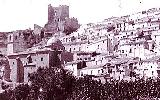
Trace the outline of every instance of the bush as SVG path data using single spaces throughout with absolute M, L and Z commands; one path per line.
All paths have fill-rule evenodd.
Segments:
M 68 35 L 72 33 L 73 32 L 77 31 L 77 30 L 80 26 L 77 19 L 75 18 L 69 18 L 65 20 L 64 27 L 64 34 L 65 32 L 67 36 Z

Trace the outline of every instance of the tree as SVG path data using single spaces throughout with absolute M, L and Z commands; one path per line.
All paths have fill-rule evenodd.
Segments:
M 46 100 L 64 100 L 68 97 L 69 93 L 70 95 L 72 90 L 73 85 L 71 84 L 73 84 L 75 79 L 73 75 L 72 77 L 72 74 L 65 70 L 61 68 L 51 67 L 49 68 L 39 68 L 37 71 L 37 72 L 31 74 L 30 76 L 30 80 L 32 84 L 31 86 L 32 86 L 31 90 L 33 91 L 32 94 L 35 99 L 39 98 Z
M 74 18 L 69 18 L 65 20 L 64 27 L 64 34 L 65 32 L 67 36 L 68 35 L 72 33 L 73 32 L 77 31 L 77 30 L 80 26 L 77 19 L 73 17 Z
M 28 84 L 21 84 L 15 88 L 14 91 L 16 93 L 14 93 L 16 100 L 26 100 L 29 94 L 30 88 Z
M 110 26 L 110 23 L 107 27 L 107 32 L 109 32 L 115 29 L 115 27 L 112 23 Z

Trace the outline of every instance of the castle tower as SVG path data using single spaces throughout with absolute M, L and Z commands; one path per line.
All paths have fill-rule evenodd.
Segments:
M 59 31 L 63 31 L 64 29 L 64 25 L 63 25 L 65 21 L 66 18 L 69 18 L 69 6 L 63 5 L 58 6 L 60 7 L 52 7 L 50 3 L 48 6 L 48 21 L 46 25 L 44 26 L 47 32 L 48 31 L 54 33 L 58 32 Z
M 65 21 L 66 18 L 69 18 L 69 6 L 65 5 L 61 5 L 58 7 L 52 7 L 50 3 L 48 6 L 48 23 L 52 23 L 56 22 L 54 23 L 58 22 Z

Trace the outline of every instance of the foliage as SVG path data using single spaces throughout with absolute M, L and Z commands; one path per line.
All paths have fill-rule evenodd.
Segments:
M 142 31 L 138 31 L 137 34 L 139 38 L 145 37 L 144 36 L 144 32 Z
M 94 57 L 98 55 L 100 55 L 100 53 L 94 52 L 90 55 L 92 55 L 92 57 Z
M 4 92 L 0 94 L 0 100 L 15 100 L 13 95 L 14 93 L 14 91 L 9 89 L 10 90 L 5 90 Z
M 28 96 L 30 90 L 30 86 L 29 88 L 28 84 L 21 84 L 14 89 L 15 94 L 14 94 L 16 99 L 19 100 L 26 100 Z
M 151 35 L 145 35 L 145 40 L 152 40 Z
M 77 31 L 77 30 L 80 26 L 77 19 L 75 18 L 69 18 L 65 20 L 64 27 L 64 34 L 65 32 L 67 36 L 68 35 L 72 33 L 73 32 Z
M 70 74 L 72 73 L 67 72 L 66 70 L 54 67 L 50 67 L 52 68 L 47 68 L 45 69 L 41 68 L 40 67 L 36 73 L 33 73 L 32 77 L 30 79 L 31 83 L 32 81 L 32 86 L 34 86 L 37 88 L 33 89 L 34 92 L 39 91 L 40 87 L 43 91 L 42 92 L 38 92 L 38 93 L 40 96 L 42 98 L 46 100 L 55 100 L 53 99 L 60 100 L 64 100 L 69 93 L 72 89 L 71 90 L 72 86 L 72 83 L 74 83 L 74 77 Z
M 150 78 L 146 80 L 142 79 L 138 79 L 134 81 L 114 80 L 106 81 L 106 83 L 102 84 L 101 81 L 93 80 L 93 78 L 89 76 L 80 77 L 80 78 L 72 76 L 72 74 L 68 71 L 61 68 L 52 67 L 50 68 L 40 68 L 36 71 L 38 72 L 33 73 L 28 77 L 30 77 L 31 85 L 23 84 L 20 85 L 13 90 L 8 90 L 0 94 L 0 100 L 52 100 L 138 100 L 142 98 L 160 98 L 160 79 L 158 79 L 154 80 Z
M 130 20 L 128 23 L 128 24 L 134 26 L 132 25 L 136 25 L 135 24 L 134 20 Z
M 111 25 L 108 25 L 107 28 L 107 32 L 109 32 L 115 29 L 115 27 L 112 23 Z
M 8 85 L 3 82 L 2 81 L 1 86 L 4 91 L 5 89 L 9 88 L 9 85 Z
M 143 45 L 145 49 L 149 49 L 149 45 L 147 41 L 145 41 Z

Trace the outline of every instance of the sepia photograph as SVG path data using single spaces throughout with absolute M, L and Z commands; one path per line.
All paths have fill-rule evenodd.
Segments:
M 160 100 L 160 0 L 0 0 L 0 100 Z

